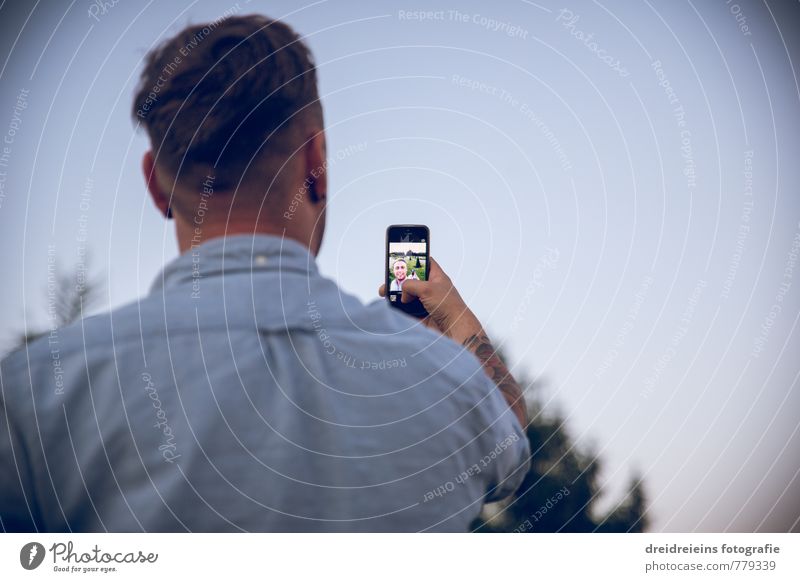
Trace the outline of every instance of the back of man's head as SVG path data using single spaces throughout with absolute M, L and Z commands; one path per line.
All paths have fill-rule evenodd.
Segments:
M 176 192 L 185 183 L 194 191 L 206 175 L 214 175 L 214 190 L 233 190 L 248 183 L 258 183 L 265 195 L 270 183 L 277 183 L 289 160 L 306 139 L 309 128 L 322 128 L 322 113 L 318 95 L 315 65 L 309 49 L 288 25 L 259 15 L 231 17 L 209 23 L 188 27 L 149 53 L 133 105 L 133 119 L 145 128 L 151 140 L 156 167 L 174 180 Z M 179 206 L 184 202 L 175 194 L 172 201 Z

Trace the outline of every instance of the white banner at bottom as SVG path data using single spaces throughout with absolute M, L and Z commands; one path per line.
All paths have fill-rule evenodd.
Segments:
M 364 581 L 550 579 L 673 580 L 747 580 L 800 581 L 800 536 L 793 534 L 4 534 L 0 536 L 0 577 L 4 580 L 162 580 L 201 575 L 203 580 L 251 578 L 291 580 L 323 579 L 328 580 Z

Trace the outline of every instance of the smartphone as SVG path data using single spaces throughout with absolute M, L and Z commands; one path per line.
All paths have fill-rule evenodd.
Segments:
M 429 276 L 430 238 L 429 228 L 424 225 L 390 225 L 386 232 L 386 296 L 391 306 L 417 318 L 423 318 L 429 315 L 419 299 L 406 303 L 401 302 L 402 286 L 406 281 L 415 279 L 427 282 Z

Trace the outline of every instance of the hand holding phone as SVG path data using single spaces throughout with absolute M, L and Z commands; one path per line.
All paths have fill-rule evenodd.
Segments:
M 428 256 L 428 281 L 407 279 L 402 285 L 401 303 L 406 304 L 416 301 L 420 302 L 429 315 L 423 319 L 423 323 L 462 345 L 477 357 L 488 377 L 497 385 L 509 407 L 513 411 L 523 428 L 528 425 L 524 393 L 490 342 L 480 322 L 465 303 L 447 275 L 432 258 Z M 379 295 L 389 297 L 388 286 L 385 282 L 379 289 Z
M 379 287 L 379 295 L 388 299 L 391 305 L 402 307 L 417 302 L 421 304 L 427 315 L 423 320 L 426 325 L 462 344 L 469 338 L 482 332 L 482 325 L 463 300 L 449 277 L 433 258 L 428 256 L 427 280 L 414 280 L 406 276 L 401 288 L 400 297 L 392 302 L 390 293 L 386 290 L 392 286 L 385 283 Z M 392 264 L 387 261 L 387 268 Z

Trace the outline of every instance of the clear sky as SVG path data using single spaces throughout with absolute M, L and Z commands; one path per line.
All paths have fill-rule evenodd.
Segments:
M 643 473 L 655 531 L 797 531 L 800 514 L 800 336 L 800 266 L 800 118 L 798 2 L 713 1 L 571 2 L 294 2 L 228 1 L 92 3 L 88 1 L 0 3 L 0 134 L 0 241 L 6 267 L 0 339 L 7 350 L 16 331 L 45 323 L 45 287 L 49 257 L 68 269 L 91 253 L 92 272 L 105 279 L 102 309 L 117 307 L 145 293 L 163 264 L 178 254 L 174 234 L 148 200 L 139 168 L 147 140 L 134 130 L 129 111 L 143 56 L 151 47 L 189 23 L 214 20 L 225 12 L 262 12 L 285 20 L 305 36 L 317 58 L 330 157 L 330 202 L 327 234 L 318 260 L 322 272 L 365 301 L 372 301 L 383 278 L 385 227 L 392 223 L 425 223 L 431 228 L 431 253 L 450 274 L 465 299 L 509 355 L 515 370 L 545 376 L 547 410 L 563 412 L 580 447 L 592 446 L 602 455 L 606 503 L 619 495 L 634 470 Z

